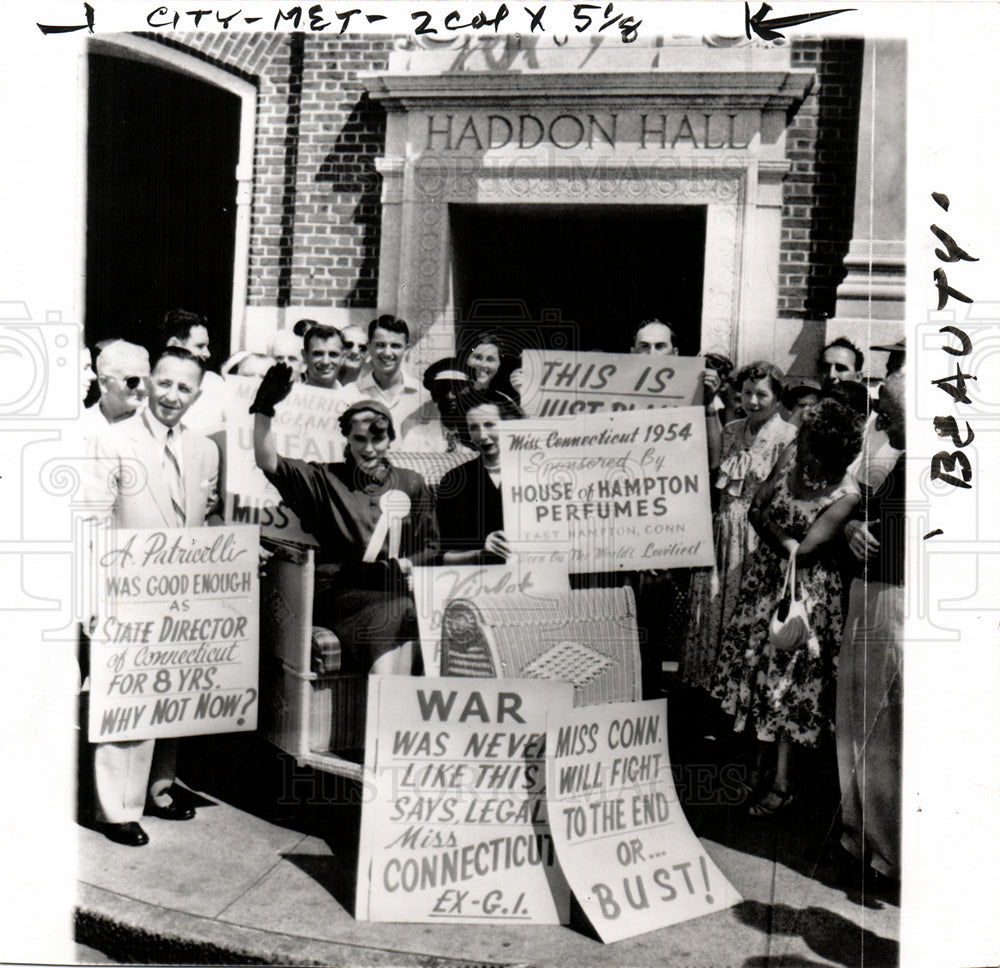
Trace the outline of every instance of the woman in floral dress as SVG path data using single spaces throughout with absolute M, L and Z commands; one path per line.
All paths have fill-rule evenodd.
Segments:
M 734 620 L 725 628 L 713 692 L 727 713 L 735 716 L 734 731 L 743 732 L 752 723 L 758 743 L 757 774 L 763 780 L 765 764 L 776 747 L 776 766 L 770 789 L 749 809 L 753 816 L 770 816 L 793 801 L 792 757 L 795 747 L 814 747 L 833 721 L 835 661 L 842 632 L 841 582 L 831 546 L 859 501 L 858 493 L 845 471 L 860 449 L 861 422 L 856 414 L 839 400 L 823 399 L 802 425 L 795 446 L 790 446 L 752 501 L 749 519 L 762 541 L 745 571 Z M 805 603 L 811 632 L 809 642 L 791 651 L 777 651 L 769 642 L 769 624 L 780 597 L 787 561 L 793 553 L 796 557 L 797 597 Z
M 780 369 L 765 361 L 757 361 L 742 370 L 736 380 L 742 407 L 748 416 L 730 422 L 723 428 L 721 457 L 715 486 L 722 491 L 720 503 L 713 520 L 713 539 L 716 557 L 715 566 L 695 571 L 691 584 L 689 621 L 681 665 L 683 682 L 706 691 L 711 688 L 723 630 L 730 626 L 740 591 L 744 568 L 757 548 L 758 540 L 748 521 L 750 504 L 761 482 L 769 475 L 787 444 L 795 437 L 796 429 L 782 419 L 778 407 L 784 378 Z

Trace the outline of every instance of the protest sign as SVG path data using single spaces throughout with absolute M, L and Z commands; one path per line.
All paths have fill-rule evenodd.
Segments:
M 361 920 L 411 922 L 494 923 L 565 923 L 568 917 L 569 890 L 558 867 L 544 805 L 545 711 L 561 715 L 571 708 L 573 689 L 569 684 L 549 681 L 444 678 L 370 677 L 366 742 L 366 785 L 369 793 L 363 805 L 356 916 Z
M 700 357 L 661 356 L 527 349 L 522 352 L 523 383 L 521 390 L 522 410 L 530 417 L 557 417 L 572 418 L 581 415 L 667 407 L 700 406 L 702 402 L 701 374 L 706 365 Z
M 261 381 L 257 377 L 228 377 L 226 381 L 228 397 L 226 408 L 225 521 L 237 524 L 260 524 L 263 536 L 315 547 L 317 540 L 304 529 L 295 513 L 284 504 L 277 490 L 256 466 L 253 448 L 253 416 L 248 411 Z M 335 462 L 343 459 L 344 438 L 338 423 L 339 417 L 356 399 L 356 395 L 296 383 L 288 397 L 276 405 L 272 426 L 279 455 L 308 461 Z
M 97 560 L 100 604 L 96 626 L 91 637 L 91 674 L 89 736 L 92 742 L 117 741 L 256 730 L 258 702 L 259 528 L 230 526 L 164 530 L 148 529 L 111 531 L 111 548 L 102 549 Z
M 530 599 L 529 608 L 547 609 L 547 603 L 560 594 L 568 594 L 570 587 L 567 555 L 555 552 L 538 554 L 526 553 L 514 555 L 503 565 L 447 565 L 413 568 L 413 588 L 425 674 L 435 676 L 440 674 L 440 645 L 442 616 L 449 600 L 456 597 L 475 597 L 483 593 L 494 594 L 516 593 Z
M 536 549 L 568 551 L 572 573 L 702 566 L 714 563 L 705 418 L 701 408 L 685 407 L 598 414 L 579 418 L 571 425 L 557 418 L 506 422 L 500 429 L 501 477 L 505 531 L 512 543 L 526 542 Z
M 604 942 L 616 941 L 726 908 L 742 899 L 708 855 L 683 816 L 672 778 L 667 741 L 666 701 L 660 700 L 638 703 L 619 703 L 580 707 L 568 714 L 549 714 L 547 736 L 547 800 L 553 836 L 561 866 L 585 913 Z

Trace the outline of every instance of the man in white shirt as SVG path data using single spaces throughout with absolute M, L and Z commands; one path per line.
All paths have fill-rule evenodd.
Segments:
M 94 441 L 95 473 L 88 485 L 90 502 L 110 514 L 112 529 L 201 527 L 217 502 L 219 451 L 213 442 L 186 428 L 182 420 L 200 393 L 202 362 L 186 349 L 168 346 L 147 378 L 148 410 L 105 428 Z M 175 784 L 176 740 L 93 743 L 95 788 L 98 802 L 98 827 L 110 840 L 128 846 L 143 846 L 149 839 L 139 822 L 144 812 L 167 820 L 188 820 L 195 816 L 194 808 Z
M 384 404 L 390 411 L 394 424 L 402 438 L 408 430 L 407 421 L 422 405 L 427 398 L 420 382 L 404 366 L 409 347 L 409 328 L 404 320 L 389 314 L 384 314 L 371 321 L 368 332 L 368 346 L 371 370 L 360 377 L 355 383 L 361 399 L 374 399 Z
M 289 366 L 292 371 L 293 381 L 298 382 L 302 377 L 304 371 L 303 348 L 303 340 L 291 330 L 278 330 L 274 334 L 268 347 L 268 353 L 276 363 L 283 363 Z
M 343 349 L 343 354 L 339 379 L 345 385 L 356 382 L 361 375 L 367 357 L 368 343 L 368 336 L 363 327 L 351 324 L 342 329 Z
M 636 595 L 637 623 L 639 627 L 643 699 L 660 698 L 662 687 L 662 662 L 666 655 L 678 653 L 678 644 L 685 631 L 687 620 L 686 602 L 691 574 L 690 569 L 632 571 L 628 576 Z M 657 356 L 676 356 L 678 352 L 672 327 L 656 317 L 641 320 L 634 333 L 630 353 Z M 721 448 L 721 427 L 715 395 L 721 384 L 719 372 L 707 367 L 702 374 L 709 466 L 717 466 Z
M 98 355 L 96 362 L 97 378 L 101 394 L 98 401 L 83 412 L 81 423 L 81 431 L 86 439 L 90 440 L 105 426 L 128 418 L 145 408 L 147 397 L 146 382 L 150 374 L 149 353 L 144 347 L 122 340 L 114 340 L 106 345 Z
M 343 354 L 343 340 L 341 332 L 334 327 L 316 323 L 306 333 L 303 339 L 304 345 L 305 375 L 304 381 L 306 385 L 338 392 L 344 400 L 352 402 L 361 398 L 354 383 L 344 387 L 338 378 Z
M 165 346 L 170 347 L 179 347 L 187 350 L 199 359 L 203 368 L 203 375 L 200 392 L 195 403 L 186 414 L 186 425 L 201 434 L 208 436 L 223 430 L 226 401 L 224 381 L 220 375 L 206 369 L 211 358 L 210 339 L 206 318 L 200 314 L 182 309 L 171 309 L 164 316 Z

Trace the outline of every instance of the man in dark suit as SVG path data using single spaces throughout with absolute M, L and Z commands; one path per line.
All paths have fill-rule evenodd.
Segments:
M 112 528 L 167 528 L 203 526 L 217 501 L 219 453 L 215 443 L 185 428 L 181 420 L 199 395 L 203 370 L 199 358 L 184 348 L 168 347 L 157 361 L 147 381 L 150 402 L 146 411 L 101 430 L 93 444 L 98 470 L 91 484 L 93 501 L 109 513 Z M 139 847 L 149 840 L 139 823 L 143 812 L 166 819 L 185 820 L 194 817 L 194 810 L 175 783 L 176 740 L 94 743 L 94 760 L 99 829 L 113 842 Z

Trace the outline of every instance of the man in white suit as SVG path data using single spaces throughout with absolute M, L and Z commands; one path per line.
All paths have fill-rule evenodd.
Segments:
M 93 447 L 97 462 L 94 499 L 110 512 L 112 528 L 201 527 L 216 504 L 220 452 L 213 442 L 183 427 L 182 418 L 199 395 L 203 370 L 200 360 L 186 348 L 168 347 L 157 361 L 147 381 L 149 402 L 147 410 L 99 432 Z M 139 822 L 144 812 L 168 820 L 192 819 L 195 810 L 175 784 L 176 740 L 140 741 L 94 744 L 95 778 L 99 828 L 110 840 L 130 846 L 143 846 L 149 839 Z

